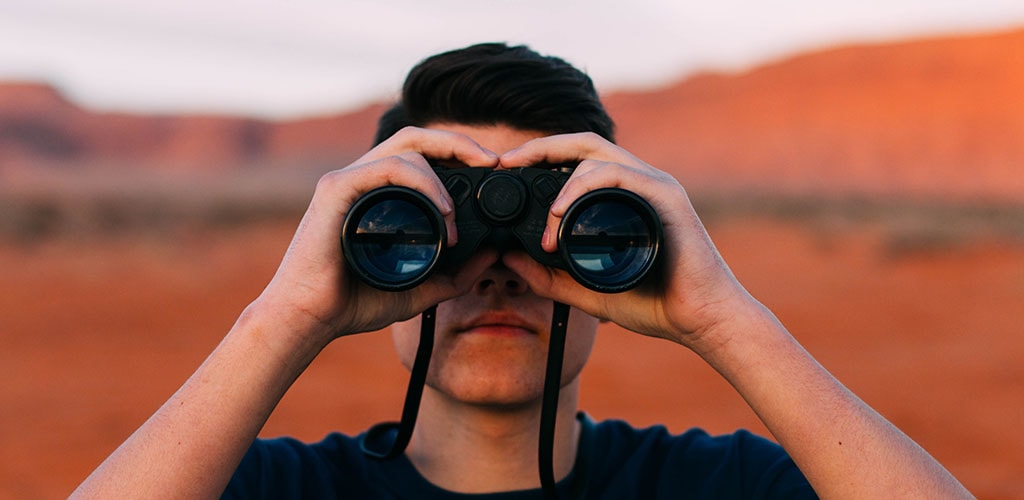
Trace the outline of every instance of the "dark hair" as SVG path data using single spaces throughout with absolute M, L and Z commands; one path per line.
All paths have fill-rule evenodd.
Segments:
M 438 54 L 422 61 L 410 71 L 402 90 L 401 100 L 381 116 L 374 144 L 379 144 L 405 126 L 422 126 L 442 122 L 470 125 L 504 125 L 523 130 L 533 130 L 552 134 L 582 132 L 592 132 L 614 142 L 614 123 L 605 110 L 590 77 L 560 58 L 541 55 L 525 46 L 509 46 L 503 43 L 486 43 Z

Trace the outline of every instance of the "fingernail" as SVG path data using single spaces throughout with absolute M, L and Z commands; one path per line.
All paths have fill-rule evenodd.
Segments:
M 563 212 L 565 208 L 563 205 L 563 196 L 559 195 L 552 203 L 549 209 L 552 214 L 558 214 Z
M 549 228 L 547 227 L 546 226 L 542 236 L 542 246 L 547 247 L 551 242 L 551 232 Z
M 447 245 L 449 248 L 455 246 L 458 242 L 458 236 L 456 228 L 454 226 L 448 229 L 448 238 Z

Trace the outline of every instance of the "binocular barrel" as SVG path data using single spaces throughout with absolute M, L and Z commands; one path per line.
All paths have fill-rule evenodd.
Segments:
M 609 188 L 592 191 L 577 199 L 565 213 L 557 233 L 558 252 L 546 253 L 540 245 L 550 205 L 571 173 L 563 169 L 534 167 L 498 170 L 482 168 L 433 168 L 455 203 L 455 219 L 459 240 L 454 247 L 446 247 L 447 235 L 443 218 L 439 211 L 425 196 L 409 188 L 393 186 L 379 188 L 364 195 L 351 208 L 342 227 L 342 247 L 350 269 L 369 285 L 384 290 L 397 291 L 409 289 L 421 283 L 437 270 L 450 271 L 468 259 L 482 246 L 492 246 L 503 252 L 521 248 L 541 264 L 565 270 L 582 285 L 599 292 L 614 293 L 634 288 L 651 272 L 663 239 L 663 228 L 655 211 L 644 199 L 626 190 Z

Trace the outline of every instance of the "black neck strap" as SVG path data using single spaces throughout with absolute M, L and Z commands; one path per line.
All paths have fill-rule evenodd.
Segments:
M 371 427 L 367 432 L 360 444 L 363 453 L 375 458 L 386 459 L 392 459 L 401 455 L 410 441 L 413 432 L 432 352 L 435 331 L 436 305 L 429 308 L 422 313 L 420 337 L 407 391 L 397 435 L 389 446 L 387 442 L 392 427 L 387 425 L 379 425 Z
M 382 424 L 371 427 L 360 442 L 361 452 L 372 457 L 382 459 L 392 459 L 401 455 L 410 441 L 413 432 L 432 351 L 435 330 L 436 306 L 426 309 L 422 316 L 420 337 L 400 422 L 393 441 L 389 439 L 394 425 Z M 567 326 L 570 309 L 567 305 L 555 301 L 552 320 L 543 394 L 538 449 L 539 472 L 545 499 L 552 500 L 558 498 L 553 462 L 554 437 Z
M 542 404 L 538 451 L 539 471 L 542 488 L 546 499 L 553 500 L 558 498 L 554 474 L 553 455 L 554 436 L 557 417 L 557 409 L 561 384 L 561 377 L 567 326 L 570 310 L 569 306 L 555 301 L 551 327 Z

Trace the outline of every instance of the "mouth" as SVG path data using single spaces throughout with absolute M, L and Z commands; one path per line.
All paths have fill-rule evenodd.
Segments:
M 474 318 L 459 329 L 459 333 L 469 333 L 505 336 L 538 335 L 538 328 L 514 312 L 506 311 L 488 311 Z

